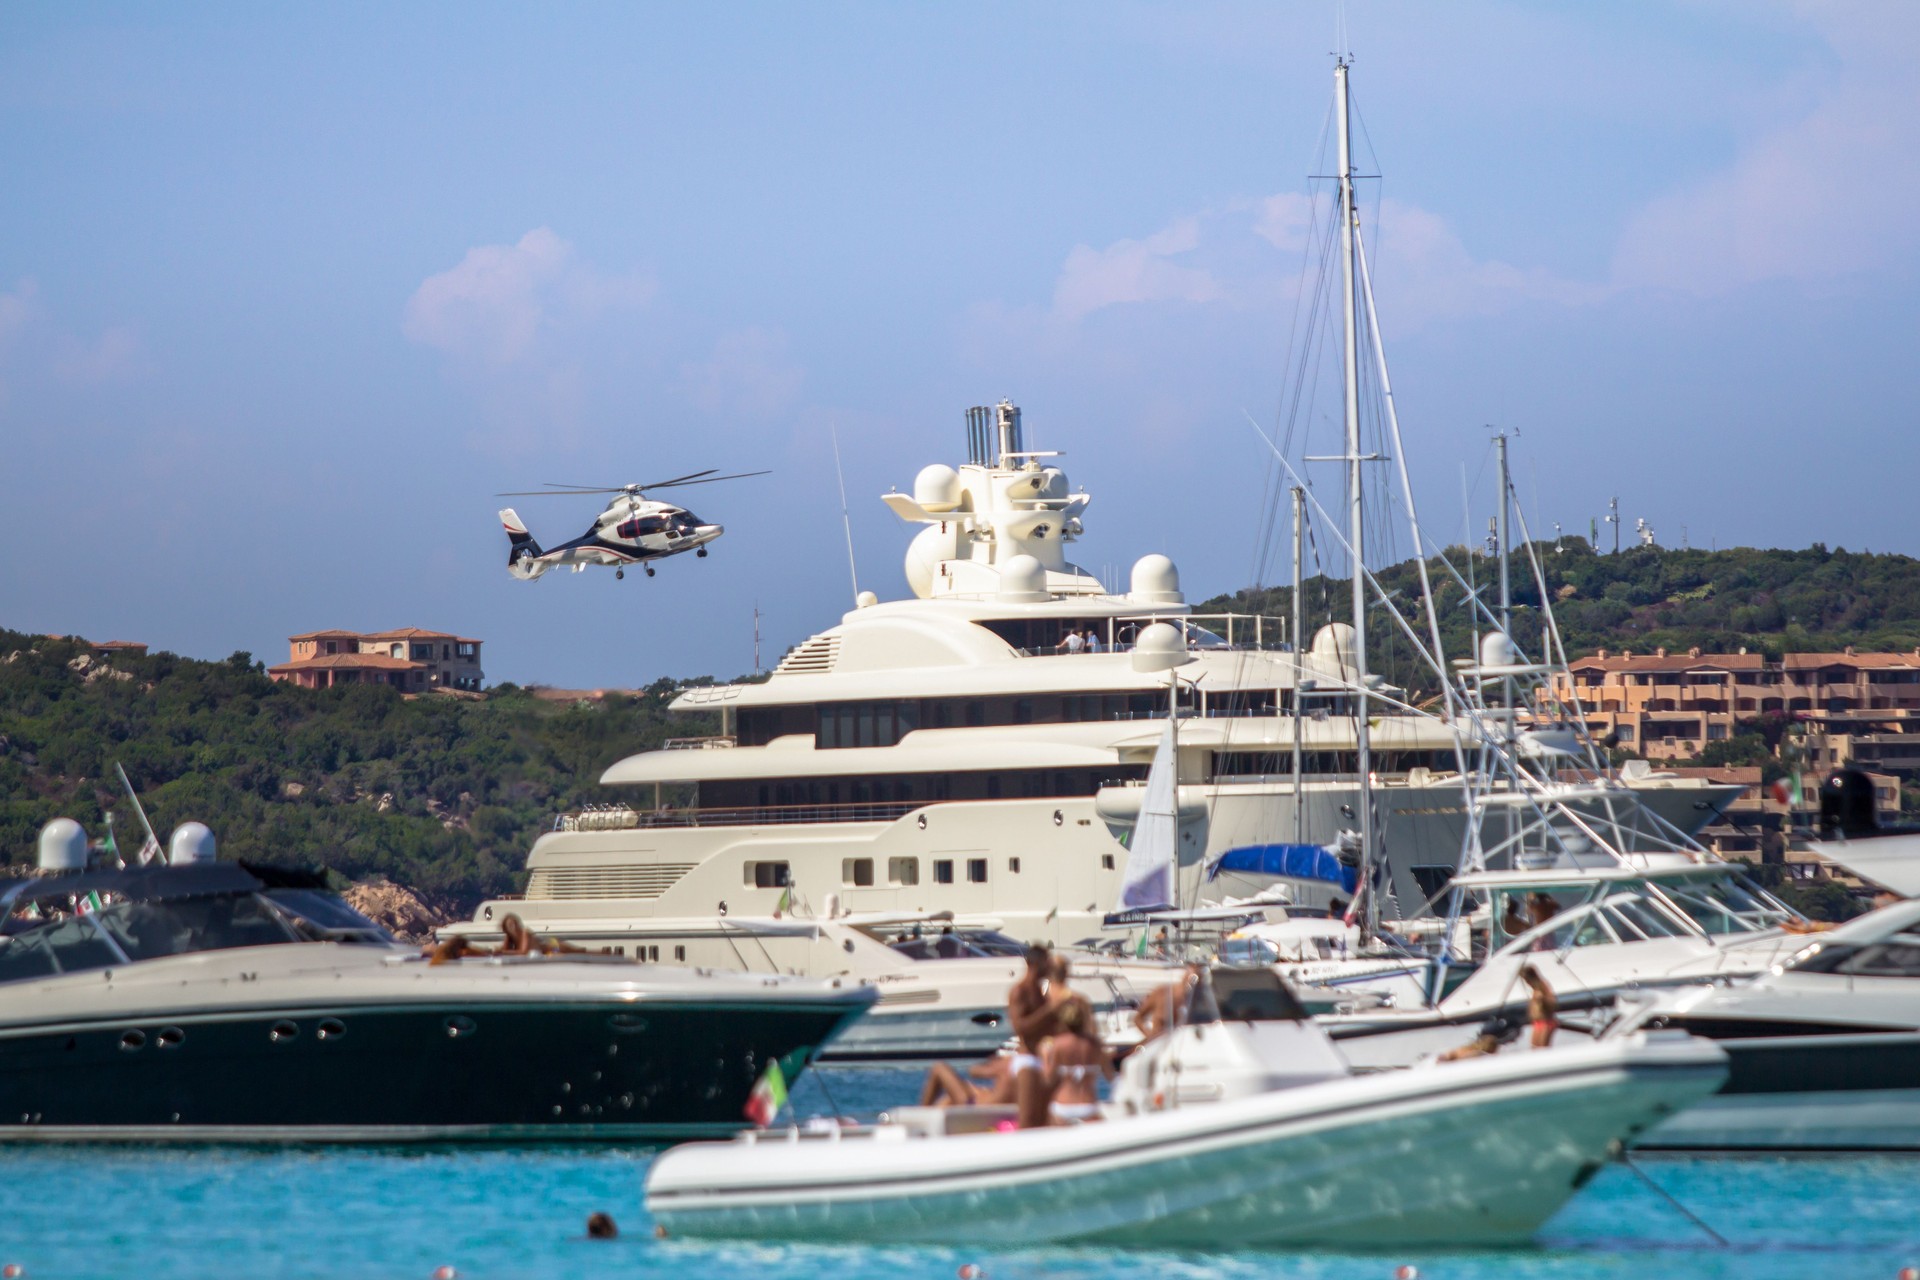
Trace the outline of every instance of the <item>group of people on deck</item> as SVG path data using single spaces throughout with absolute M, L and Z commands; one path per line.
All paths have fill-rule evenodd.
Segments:
M 1036 943 L 1025 952 L 1025 969 L 1008 993 L 1008 1014 L 1016 1046 L 969 1068 L 964 1075 L 946 1062 L 934 1064 L 922 1089 L 922 1106 L 1014 1105 L 1019 1128 L 1034 1128 L 1099 1119 L 1099 1086 L 1116 1072 L 1112 1053 L 1100 1038 L 1091 1001 L 1071 988 L 1069 961 Z
M 1083 630 L 1076 628 L 1070 628 L 1066 630 L 1061 641 L 1056 646 L 1056 652 L 1073 654 L 1082 653 L 1101 653 L 1105 647 L 1099 633 L 1095 628 L 1088 627 Z

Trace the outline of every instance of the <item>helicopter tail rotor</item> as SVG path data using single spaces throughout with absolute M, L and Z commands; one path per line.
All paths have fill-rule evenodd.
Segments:
M 538 558 L 544 553 L 524 523 L 512 508 L 500 510 L 499 516 L 510 540 L 508 567 L 515 576 L 530 579 L 539 576 L 546 566 L 538 562 Z

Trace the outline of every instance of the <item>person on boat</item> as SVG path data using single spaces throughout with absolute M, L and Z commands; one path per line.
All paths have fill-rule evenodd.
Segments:
M 1531 1030 L 1530 1047 L 1536 1049 L 1548 1048 L 1559 1025 L 1557 1014 L 1557 997 L 1545 979 L 1533 965 L 1529 964 L 1521 967 L 1518 975 L 1530 990 L 1528 1013 Z
M 1085 633 L 1085 651 L 1091 654 L 1103 652 L 1103 646 L 1098 631 L 1090 626 Z
M 938 1107 L 964 1106 L 1003 1103 L 1012 1099 L 999 1097 L 1004 1087 L 1010 1087 L 1012 1055 L 1003 1052 L 970 1065 L 963 1074 L 948 1063 L 936 1062 L 930 1068 L 920 1096 L 920 1105 Z
M 1504 1015 L 1496 1015 L 1482 1024 L 1477 1035 L 1471 1042 L 1440 1054 L 1435 1061 L 1441 1063 L 1454 1062 L 1497 1053 L 1500 1048 L 1517 1040 L 1521 1029 L 1519 1022 Z
M 1025 972 L 1008 992 L 1009 1021 L 1018 1044 L 1009 1064 L 1008 1092 L 1019 1111 L 1020 1127 L 1038 1127 L 1046 1123 L 1048 1090 L 1041 1070 L 1040 1045 L 1055 1028 L 1059 1009 L 1048 997 L 1048 982 L 1052 973 L 1053 955 L 1047 947 L 1036 942 L 1027 948 Z
M 1102 1080 L 1110 1077 L 1113 1071 L 1110 1053 L 1098 1039 L 1092 1007 L 1084 998 L 1074 997 L 1060 1007 L 1057 1029 L 1043 1047 L 1043 1066 L 1050 1093 L 1048 1114 L 1052 1124 L 1076 1123 L 1100 1119 L 1098 1089 Z
M 538 935 L 529 929 L 516 913 L 508 913 L 501 921 L 503 944 L 496 954 L 507 956 L 550 955 L 566 953 L 581 953 L 584 949 L 561 940 Z
M 1325 917 L 1332 920 L 1344 920 L 1348 902 L 1336 896 L 1330 898 Z
M 1071 654 L 1077 654 L 1083 651 L 1085 640 L 1079 631 L 1071 628 L 1066 631 L 1062 640 L 1056 647 L 1056 651 Z
M 1188 964 L 1179 979 L 1165 986 L 1150 991 L 1142 998 L 1133 1018 L 1134 1024 L 1141 1034 L 1143 1044 L 1157 1038 L 1175 1025 L 1184 1011 L 1200 972 L 1200 965 Z
M 427 946 L 425 950 L 430 967 L 469 957 L 482 957 L 494 955 L 493 951 L 474 943 L 465 935 L 456 935 Z

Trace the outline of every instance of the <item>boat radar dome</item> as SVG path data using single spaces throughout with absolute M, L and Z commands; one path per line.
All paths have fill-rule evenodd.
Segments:
M 1483 636 L 1480 645 L 1480 662 L 1482 667 L 1492 668 L 1509 667 L 1519 665 L 1521 661 L 1520 655 L 1509 637 L 1502 631 L 1492 631 Z
M 955 510 L 960 504 L 962 489 L 960 478 L 954 468 L 941 464 L 933 464 L 922 469 L 915 478 L 913 490 L 915 503 L 928 512 L 941 513 Z
M 877 594 L 870 590 L 865 590 L 858 593 L 856 597 L 856 608 L 864 609 L 872 607 L 878 603 Z
M 1350 668 L 1354 666 L 1354 629 L 1349 623 L 1334 622 L 1321 627 L 1315 634 L 1311 648 L 1312 657 L 1339 668 Z
M 1131 569 L 1129 599 L 1140 602 L 1154 604 L 1181 604 L 1185 601 L 1180 589 L 1178 569 L 1166 555 L 1150 554 L 1137 561 Z
M 1178 628 L 1169 623 L 1159 622 L 1151 624 L 1140 631 L 1130 656 L 1134 670 L 1141 672 L 1167 671 L 1194 661 Z
M 1029 555 L 1022 554 L 1013 556 L 1001 567 L 998 599 L 1004 602 L 1021 603 L 1042 602 L 1048 599 L 1046 571 L 1038 559 Z
M 87 864 L 88 844 L 84 829 L 73 819 L 61 817 L 49 821 L 41 830 L 38 840 L 37 863 L 42 871 L 59 872 L 84 870 Z
M 168 849 L 168 863 L 175 866 L 214 862 L 216 854 L 214 833 L 204 824 L 191 821 L 176 827 L 170 835 Z

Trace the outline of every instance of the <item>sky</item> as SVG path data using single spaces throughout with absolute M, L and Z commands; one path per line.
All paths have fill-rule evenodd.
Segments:
M 929 463 L 961 460 L 965 408 L 1009 398 L 1093 501 L 1075 559 L 1115 580 L 1149 551 L 1174 557 L 1189 598 L 1287 577 L 1270 528 L 1277 470 L 1253 423 L 1300 456 L 1338 451 L 1337 347 L 1303 362 L 1300 294 L 1325 206 L 1332 56 L 1344 20 L 1377 306 L 1420 515 L 1437 543 L 1479 535 L 1492 508 L 1489 426 L 1513 432 L 1515 489 L 1535 531 L 1585 532 L 1613 496 L 1665 546 L 1833 546 L 1920 554 L 1919 443 L 1910 387 L 1920 311 L 1920 5 L 1709 2 L 1600 6 L 1532 3 L 592 4 L 72 5 L 15 0 L 0 25 L 0 626 L 283 662 L 293 632 L 420 626 L 482 638 L 488 680 L 595 687 L 751 671 L 758 609 L 763 662 L 838 619 L 853 597 L 834 453 L 837 438 L 860 588 L 897 598 L 910 534 L 877 500 Z M 496 491 L 641 482 L 711 467 L 774 474 L 682 493 L 729 532 L 712 550 L 618 582 L 606 571 L 511 580 Z M 586 530 L 595 502 L 511 500 L 548 544 Z M 1338 472 L 1296 461 L 1337 509 Z

